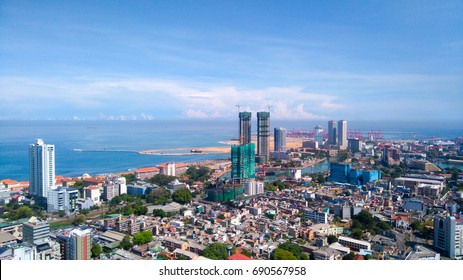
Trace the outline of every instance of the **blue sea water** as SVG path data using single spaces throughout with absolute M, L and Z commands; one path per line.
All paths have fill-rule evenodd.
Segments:
M 73 149 L 96 150 L 123 150 L 138 151 L 151 149 L 188 148 L 216 146 L 222 145 L 219 141 L 225 141 L 238 136 L 238 121 L 141 121 L 19 121 L 1 120 L 0 125 L 0 179 L 7 178 L 18 180 L 28 180 L 28 146 L 38 138 L 42 138 L 47 143 L 55 145 L 56 169 L 56 174 L 66 176 L 79 176 L 85 173 L 98 174 L 126 171 L 130 169 L 155 165 L 169 161 L 180 162 L 188 162 L 229 157 L 228 155 L 190 154 L 178 156 L 154 155 L 145 155 L 128 152 L 78 152 Z M 437 122 L 380 122 L 366 121 L 360 122 L 350 121 L 348 124 L 349 130 L 380 130 L 384 132 L 383 136 L 389 139 L 438 137 L 452 139 L 463 135 L 463 124 L 456 122 L 449 122 L 445 123 Z M 295 129 L 311 130 L 317 123 L 325 127 L 325 122 L 305 121 L 271 121 L 271 127 L 281 126 L 288 130 Z M 255 121 L 251 130 L 256 131 Z

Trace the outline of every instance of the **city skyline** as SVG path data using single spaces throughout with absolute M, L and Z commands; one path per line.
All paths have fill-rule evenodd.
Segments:
M 462 112 L 463 40 L 459 26 L 463 25 L 462 3 L 457 1 L 441 3 L 416 1 L 392 3 L 386 2 L 304 3 L 257 2 L 243 6 L 241 2 L 216 3 L 203 0 L 202 5 L 180 2 L 156 3 L 145 1 L 109 5 L 107 1 L 94 2 L 84 1 L 77 3 L 46 1 L 42 3 L 10 1 L 0 5 L 0 36 L 7 39 L 0 41 L 0 102 L 4 105 L 0 119 L 234 119 L 235 105 L 254 113 L 272 107 L 270 111 L 274 120 L 319 120 L 323 123 L 330 119 L 367 120 L 463 120 Z

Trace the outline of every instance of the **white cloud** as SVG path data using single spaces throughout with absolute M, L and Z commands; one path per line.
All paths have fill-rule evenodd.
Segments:
M 208 114 L 200 110 L 187 109 L 185 112 L 185 116 L 188 118 L 208 118 L 209 116 Z

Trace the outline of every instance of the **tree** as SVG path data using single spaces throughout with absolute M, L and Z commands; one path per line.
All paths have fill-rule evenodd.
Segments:
M 99 244 L 95 243 L 92 246 L 91 252 L 92 254 L 92 258 L 96 258 L 99 257 L 99 256 L 102 252 L 101 246 Z
M 125 235 L 122 241 L 119 246 L 119 248 L 121 248 L 125 250 L 129 250 L 132 244 L 131 243 L 131 239 L 130 235 Z
M 191 201 L 192 197 L 191 193 L 188 189 L 184 188 L 182 188 L 173 192 L 172 197 L 173 201 L 174 201 L 181 204 L 189 203 Z
M 272 192 L 276 190 L 276 186 L 271 184 L 266 183 L 264 187 L 264 189 L 266 192 L 270 191 Z
M 351 231 L 351 237 L 356 239 L 361 240 L 363 236 L 363 233 L 362 229 L 358 228 L 356 228 Z
M 26 206 L 22 206 L 18 208 L 15 215 L 15 219 L 19 219 L 28 218 L 32 217 L 34 214 L 33 210 Z
M 144 244 L 151 242 L 153 237 L 152 232 L 148 231 L 144 231 L 137 233 L 133 238 L 133 243 L 137 245 Z
M 191 184 L 196 181 L 205 182 L 209 180 L 211 172 L 211 169 L 207 167 L 203 166 L 199 167 L 192 166 L 188 168 L 186 172 L 185 172 L 189 179 L 189 183 Z
M 156 174 L 156 175 L 149 179 L 149 181 L 150 183 L 155 184 L 159 186 L 165 186 L 169 183 L 176 179 L 176 177 L 174 176 L 170 176 L 162 174 Z
M 211 259 L 216 260 L 226 260 L 228 257 L 228 247 L 229 245 L 222 243 L 211 243 L 203 252 L 204 256 Z M 235 250 L 234 249 L 236 248 L 232 248 L 232 254 L 233 254 Z
M 273 258 L 275 260 L 298 260 L 298 258 L 294 256 L 291 252 L 283 249 L 278 248 L 274 251 Z
M 158 187 L 160 188 L 153 189 L 145 198 L 148 203 L 152 203 L 156 205 L 165 205 L 170 199 L 170 192 L 166 189 L 162 187 Z
M 81 214 L 79 215 L 74 218 L 73 224 L 77 226 L 78 225 L 84 224 L 86 221 L 87 217 L 85 215 Z
M 290 252 L 299 260 L 307 260 L 308 258 L 308 256 L 304 253 L 299 245 L 288 241 L 282 244 L 278 247 L 278 249 L 282 249 Z
M 355 256 L 356 255 L 352 252 L 350 252 L 350 253 L 346 255 L 341 259 L 346 260 L 353 260 Z
M 410 225 L 413 230 L 421 230 L 423 226 L 421 222 L 419 221 L 415 221 Z
M 125 178 L 126 180 L 126 184 L 131 184 L 136 181 L 137 181 L 137 179 L 134 174 L 130 173 L 131 174 L 122 174 L 121 176 Z
M 384 221 L 381 221 L 377 223 L 376 226 L 381 229 L 384 230 L 389 230 L 393 227 L 390 224 Z
M 164 210 L 160 209 L 155 209 L 153 210 L 153 214 L 155 217 L 159 217 L 163 218 L 167 216 L 167 214 Z
M 146 215 L 147 211 L 148 213 L 148 208 L 146 206 L 142 206 L 138 205 L 134 207 L 134 214 L 137 215 Z
M 328 235 L 327 240 L 329 244 L 330 244 L 334 243 L 338 241 L 338 238 L 334 235 Z
M 110 206 L 115 206 L 122 202 L 122 200 L 119 196 L 115 196 L 117 197 L 112 198 L 110 202 Z
M 245 249 L 243 249 L 241 250 L 241 254 L 242 254 L 248 257 L 252 257 L 252 253 L 249 251 Z

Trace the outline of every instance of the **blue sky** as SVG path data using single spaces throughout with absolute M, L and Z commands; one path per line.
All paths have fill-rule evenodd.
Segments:
M 233 119 L 237 117 L 237 104 L 244 110 L 257 111 L 270 109 L 273 119 L 317 120 L 336 119 L 359 120 L 463 120 L 463 1 L 199 1 L 26 1 L 0 0 L 0 119 L 149 119 L 216 118 Z

